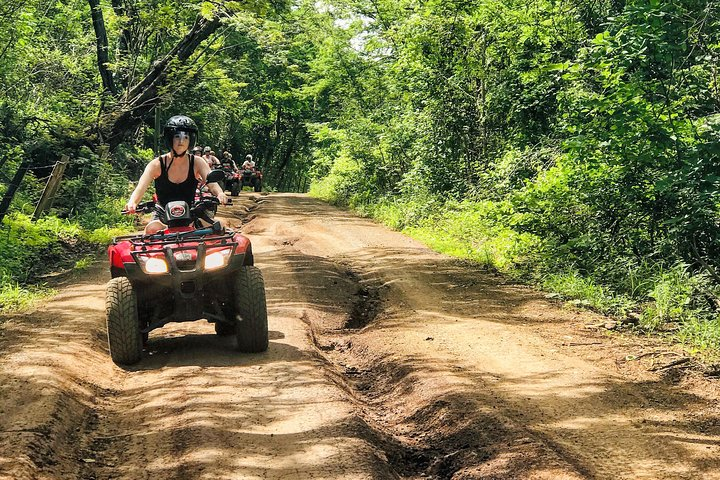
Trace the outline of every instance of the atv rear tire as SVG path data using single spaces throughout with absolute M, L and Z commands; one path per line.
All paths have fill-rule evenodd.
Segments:
M 138 362 L 141 358 L 143 337 L 141 333 L 137 305 L 137 297 L 129 280 L 125 277 L 119 277 L 109 280 L 106 291 L 106 317 L 109 347 L 112 360 L 117 364 L 124 365 L 130 365 Z
M 234 182 L 231 187 L 230 192 L 231 190 L 231 196 L 238 196 L 241 189 L 239 182 Z
M 236 329 L 238 348 L 241 352 L 250 353 L 264 352 L 268 349 L 269 341 L 266 300 L 264 282 L 261 272 L 256 266 L 243 266 L 234 277 L 233 290 L 235 308 L 239 315 Z

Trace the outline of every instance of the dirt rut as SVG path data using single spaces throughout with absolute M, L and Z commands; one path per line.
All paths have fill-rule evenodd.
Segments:
M 267 354 L 238 355 L 231 339 L 217 337 L 207 322 L 171 325 L 151 334 L 148 350 L 138 367 L 121 370 L 108 360 L 104 326 L 104 283 L 109 279 L 102 264 L 64 289 L 60 295 L 31 314 L 7 319 L 0 331 L 0 478 L 173 478 L 383 478 L 720 478 L 720 420 L 717 384 L 675 369 L 647 372 L 652 354 L 633 362 L 640 352 L 667 351 L 667 347 L 629 337 L 609 337 L 583 326 L 603 320 L 564 310 L 527 288 L 506 284 L 502 277 L 434 253 L 406 237 L 307 197 L 295 195 L 242 195 L 242 201 L 220 213 L 252 239 L 256 261 L 266 280 L 271 341 Z
M 448 478 L 719 478 L 720 427 L 717 384 L 673 369 L 650 373 L 645 363 L 624 361 L 645 352 L 673 350 L 663 345 L 630 337 L 609 337 L 585 325 L 605 322 L 602 318 L 561 309 L 528 288 L 507 284 L 503 278 L 475 266 L 439 255 L 404 236 L 309 198 L 276 196 L 249 229 L 254 234 L 273 237 L 292 261 L 298 279 L 315 292 L 325 288 L 324 301 L 351 312 L 343 326 L 330 325 L 320 316 L 307 315 L 319 353 L 336 369 L 338 382 L 355 398 L 364 421 L 377 432 L 392 465 L 401 476 Z M 322 277 L 304 275 L 310 268 L 325 272 Z M 355 291 L 337 287 L 356 283 Z

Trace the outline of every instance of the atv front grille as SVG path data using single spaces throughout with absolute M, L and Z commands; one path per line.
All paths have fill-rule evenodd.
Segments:
M 179 270 L 184 271 L 192 271 L 196 266 L 196 260 L 185 260 L 181 261 L 176 261 L 176 264 Z

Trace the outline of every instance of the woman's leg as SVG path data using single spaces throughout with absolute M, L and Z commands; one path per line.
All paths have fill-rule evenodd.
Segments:
M 161 222 L 158 220 L 152 220 L 146 225 L 145 230 L 145 235 L 151 235 L 156 233 L 166 228 L 166 225 Z

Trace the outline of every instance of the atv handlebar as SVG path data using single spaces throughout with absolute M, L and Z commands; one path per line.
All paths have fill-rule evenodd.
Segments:
M 179 241 L 183 239 L 195 237 L 200 237 L 208 235 L 219 235 L 225 233 L 225 229 L 219 221 L 215 221 L 211 226 L 199 229 L 189 231 L 167 234 L 163 232 L 143 236 L 144 239 L 153 240 L 166 239 L 170 238 Z
M 162 208 L 156 202 L 152 201 L 144 202 L 137 205 L 135 212 L 131 212 L 125 209 L 121 210 L 121 214 L 132 214 L 130 213 L 141 214 L 152 213 Z M 212 204 L 220 204 L 220 200 L 214 196 L 205 196 L 194 202 L 196 206 L 207 203 Z M 228 197 L 226 205 L 232 205 L 232 199 Z
M 131 212 L 125 209 L 120 212 L 123 214 L 132 214 L 130 213 L 140 214 L 151 213 L 155 211 L 157 207 L 156 203 L 153 201 L 146 202 L 142 202 L 136 206 L 135 212 Z

